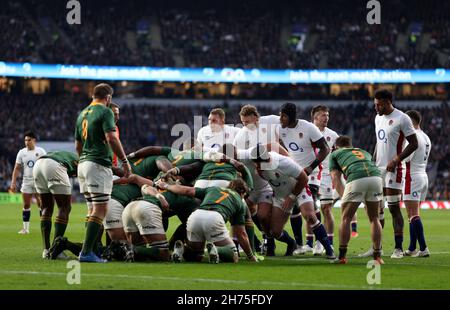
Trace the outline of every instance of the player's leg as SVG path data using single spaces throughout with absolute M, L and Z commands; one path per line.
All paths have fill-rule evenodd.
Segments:
M 137 246 L 133 248 L 137 259 L 146 259 L 168 261 L 170 257 L 169 247 L 162 220 L 162 210 L 157 205 L 144 201 L 137 201 L 135 206 L 132 211 L 132 217 L 138 228 L 141 235 L 145 242 L 145 246 Z
M 44 248 L 43 258 L 48 258 L 48 251 L 50 248 L 50 237 L 52 222 L 52 218 L 54 206 L 54 196 L 50 193 L 42 193 L 38 195 L 40 195 L 42 200 L 42 211 L 40 220 L 41 232 L 43 243 L 43 250 Z
M 262 202 L 258 204 L 257 216 L 264 232 L 264 237 L 262 253 L 268 256 L 275 256 L 275 242 L 273 237 L 270 232 L 271 228 L 271 222 L 273 205 L 272 202 Z
M 385 192 L 389 210 L 392 216 L 394 233 L 395 244 L 395 248 L 391 258 L 403 258 L 403 232 L 404 222 L 400 207 L 401 194 L 401 190 L 397 189 L 390 188 L 386 188 Z
M 310 190 L 312 194 L 313 200 L 314 213 L 316 214 L 316 218 L 320 221 L 321 221 L 321 215 L 320 210 L 317 205 L 319 205 L 317 203 L 319 199 L 318 194 L 319 189 L 319 185 L 313 184 L 308 184 Z M 313 252 L 314 244 L 314 234 L 311 226 L 310 225 L 306 225 L 306 243 L 305 248 L 306 252 Z
M 346 255 L 351 233 L 351 221 L 353 216 L 356 212 L 360 204 L 359 200 L 355 202 L 353 201 L 346 201 L 342 203 L 341 207 L 342 211 L 341 218 L 341 223 L 339 229 L 339 254 L 338 258 L 340 263 L 347 263 Z
M 205 235 L 207 242 L 206 246 L 208 253 L 209 262 L 211 263 L 228 262 L 237 263 L 239 259 L 238 249 L 231 238 L 223 218 L 218 212 L 209 212 L 207 221 L 208 225 L 205 225 L 204 228 Z M 254 252 L 253 248 L 251 252 Z
M 327 233 L 330 244 L 333 245 L 334 229 L 334 217 L 332 211 L 332 200 L 330 199 L 321 199 L 321 206 L 322 212 L 324 216 L 324 223 Z
M 291 216 L 292 210 L 282 210 L 283 200 L 278 198 L 273 198 L 273 205 L 271 217 L 270 232 L 270 236 L 274 237 L 275 239 L 279 241 L 287 244 L 287 248 L 284 256 L 292 256 L 297 247 L 297 243 L 289 234 L 284 228 L 286 223 Z
M 80 255 L 80 261 L 99 262 L 105 262 L 105 260 L 100 259 L 94 252 L 100 233 L 103 229 L 103 220 L 106 214 L 112 188 L 112 170 L 92 162 L 86 161 L 79 164 L 78 168 L 78 172 L 80 184 L 80 191 L 84 193 L 88 206 L 92 206 L 92 212 L 89 217 L 86 227 L 86 234 L 84 239 L 83 248 Z
M 333 250 L 329 241 L 325 228 L 318 218 L 317 218 L 311 195 L 307 195 L 306 188 L 300 194 L 298 200 L 299 206 L 300 204 L 301 213 L 306 222 L 312 229 L 312 231 L 316 238 L 322 245 L 325 249 L 327 258 L 331 259 L 335 258 Z
M 300 210 L 298 206 L 295 206 L 293 210 L 292 214 L 290 217 L 290 221 L 293 232 L 297 245 L 297 249 L 299 249 L 303 246 L 302 229 L 302 224 L 303 222 Z
M 186 227 L 187 233 L 187 242 L 183 243 L 180 239 L 175 242 L 174 250 L 172 254 L 172 260 L 177 263 L 184 260 L 194 262 L 199 262 L 203 259 L 205 243 L 206 239 L 205 227 L 209 226 L 210 216 L 209 212 L 213 212 L 208 210 L 197 209 L 190 215 L 187 221 Z
M 108 209 L 104 218 L 103 223 L 104 228 L 111 241 L 115 241 L 121 243 L 125 242 L 127 239 L 123 228 L 123 224 L 122 215 L 124 211 L 124 206 L 119 202 L 115 199 L 111 198 L 108 203 Z
M 58 207 L 58 213 L 55 219 L 55 223 L 54 225 L 55 229 L 54 234 L 54 239 L 58 237 L 64 236 L 68 223 L 71 210 L 71 194 L 54 194 L 54 198 Z
M 381 224 L 379 218 L 379 205 L 380 201 L 366 201 L 366 209 L 370 224 L 371 228 L 371 237 L 373 245 L 373 259 L 380 263 L 384 263 L 381 258 L 382 250 L 382 229 Z
M 354 238 L 358 237 L 358 233 L 357 224 L 358 220 L 357 217 L 357 213 L 356 211 L 352 219 L 351 224 L 352 233 L 351 231 L 351 237 Z
M 22 192 L 23 204 L 22 216 L 23 222 L 23 227 L 21 231 L 19 231 L 19 234 L 28 234 L 29 232 L 30 221 L 31 213 L 31 209 L 32 193 L 28 193 Z
M 410 244 L 408 250 L 405 251 L 405 255 L 417 257 L 428 257 L 430 253 L 427 247 L 424 234 L 423 224 L 419 213 L 421 200 L 425 198 L 428 188 L 427 183 L 427 177 L 416 176 L 415 179 L 411 183 L 411 187 L 405 189 L 404 201 L 409 221 L 410 237 Z M 419 243 L 419 251 L 416 250 L 416 246 L 417 240 Z

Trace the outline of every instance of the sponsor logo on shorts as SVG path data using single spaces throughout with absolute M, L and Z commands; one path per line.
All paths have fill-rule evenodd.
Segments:
M 393 180 L 390 179 L 388 183 L 391 184 L 393 184 Z
M 60 183 L 62 181 L 60 179 L 56 178 L 52 178 L 48 179 L 48 182 L 56 182 Z
M 91 187 L 97 188 L 100 186 L 97 184 L 89 184 L 86 186 Z
M 116 220 L 107 220 L 106 223 L 109 224 L 116 223 L 120 223 L 120 220 L 118 219 L 114 219 Z
M 331 141 L 331 139 L 328 135 L 326 139 L 327 141 Z
M 331 192 L 331 188 L 327 188 L 327 192 Z
M 415 190 L 412 194 L 413 197 L 417 197 L 418 195 L 418 194 Z
M 212 238 L 217 237 L 223 235 L 223 232 L 220 232 L 220 233 L 212 235 L 211 236 Z
M 143 229 L 155 229 L 158 227 L 150 225 L 145 225 L 147 226 L 142 226 Z
M 306 199 L 306 195 L 302 195 L 302 199 Z

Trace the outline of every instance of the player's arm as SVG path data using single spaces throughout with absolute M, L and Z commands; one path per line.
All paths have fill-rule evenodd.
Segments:
M 312 144 L 314 148 L 318 148 L 319 150 L 318 155 L 317 153 L 316 158 L 307 168 L 306 166 L 305 171 L 308 175 L 326 158 L 330 151 L 328 144 L 326 142 L 324 137 L 321 137 L 320 139 L 312 143 Z
M 399 154 L 392 159 L 388 164 L 386 168 L 387 171 L 394 172 L 396 167 L 398 163 L 402 161 L 413 153 L 418 147 L 418 142 L 417 137 L 415 133 L 412 134 L 406 137 L 406 139 L 408 143 L 407 147 Z
M 134 184 L 140 187 L 144 186 L 142 185 L 147 185 L 152 186 L 153 184 L 153 182 L 152 181 L 148 179 L 135 174 L 130 174 L 130 176 L 126 177 L 122 177 L 118 179 L 113 182 L 115 184 Z
M 156 160 L 156 165 L 159 170 L 165 173 L 170 170 L 173 166 L 171 162 L 166 158 L 168 157 L 163 156 L 159 156 Z
M 376 162 L 377 150 L 377 144 L 376 142 L 372 157 L 372 161 L 375 162 Z
M 167 190 L 175 194 L 187 196 L 192 197 L 196 197 L 196 189 L 193 187 L 184 186 L 180 185 L 170 185 L 164 182 L 157 182 L 156 184 L 158 188 L 165 190 Z
M 165 147 L 155 146 L 147 146 L 129 154 L 128 157 L 129 159 L 138 158 L 144 158 L 149 156 L 160 155 L 166 155 L 164 151 Z
M 16 184 L 17 178 L 20 173 L 22 169 L 22 165 L 16 162 L 13 170 L 11 182 L 10 189 L 10 191 L 15 192 L 16 190 Z
M 284 199 L 283 208 L 285 211 L 289 211 L 297 198 L 297 197 L 307 185 L 308 183 L 308 176 L 307 176 L 305 171 L 303 169 L 296 178 L 296 183 L 291 193 Z
M 272 151 L 284 156 L 289 156 L 289 154 L 282 141 L 283 140 L 279 140 L 279 144 L 278 142 L 273 142 L 269 144 L 266 145 L 267 149 L 269 152 Z
M 339 170 L 335 169 L 334 169 L 330 171 L 330 172 L 332 179 L 332 184 L 338 193 L 340 197 L 343 197 L 343 195 L 345 187 L 342 181 L 342 177 L 341 179 L 342 174 Z
M 252 251 L 248 236 L 245 230 L 245 225 L 232 225 L 232 232 L 233 236 L 237 237 L 240 245 L 246 254 L 247 258 L 251 261 L 255 262 L 257 261 Z
M 105 137 L 112 150 L 118 157 L 122 162 L 122 167 L 124 174 L 124 176 L 128 176 L 131 172 L 131 168 L 124 151 L 120 140 L 117 136 L 115 131 L 109 131 L 105 133 Z
M 79 156 L 81 156 L 83 146 L 81 141 L 77 140 L 75 142 L 75 148 L 78 155 Z
M 172 168 L 167 171 L 164 177 L 170 177 L 178 175 L 182 176 L 187 175 L 193 174 L 201 172 L 203 165 L 203 163 L 199 161 L 190 164 Z

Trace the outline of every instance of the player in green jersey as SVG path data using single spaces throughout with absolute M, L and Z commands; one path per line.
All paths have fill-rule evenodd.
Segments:
M 342 198 L 342 219 L 339 231 L 340 239 L 339 256 L 335 262 L 343 264 L 347 263 L 346 254 L 351 232 L 351 221 L 361 202 L 365 203 L 371 227 L 371 233 L 373 244 L 373 257 L 378 263 L 382 264 L 381 253 L 381 245 L 382 229 L 378 215 L 379 206 L 382 199 L 382 183 L 381 174 L 379 170 L 372 161 L 371 155 L 367 152 L 358 148 L 354 148 L 350 137 L 346 136 L 342 136 L 336 139 L 336 150 L 330 155 L 329 164 L 333 185 Z M 343 173 L 348 181 L 344 186 L 341 179 Z
M 214 187 L 204 188 L 198 188 L 179 185 L 172 185 L 162 182 L 158 183 L 158 187 L 172 192 L 178 194 L 198 198 L 202 200 L 201 206 L 189 216 L 187 223 L 187 236 L 188 240 L 185 245 L 180 241 L 176 241 L 174 252 L 172 257 L 175 262 L 181 262 L 183 258 L 187 261 L 201 261 L 203 258 L 205 242 L 208 242 L 207 247 L 209 254 L 209 261 L 213 263 L 224 262 L 238 262 L 238 255 L 236 247 L 230 236 L 225 224 L 228 220 L 232 226 L 233 235 L 237 237 L 249 260 L 256 262 L 257 260 L 252 251 L 247 234 L 245 231 L 245 216 L 247 211 L 247 207 L 243 201 L 243 197 L 248 194 L 248 187 L 242 179 L 237 179 L 230 182 L 227 188 Z
M 84 241 L 83 248 L 79 258 L 80 262 L 105 262 L 94 254 L 93 249 L 98 239 L 99 233 L 102 228 L 102 222 L 107 210 L 108 203 L 112 189 L 112 169 L 111 171 L 112 160 L 109 150 L 110 147 L 122 162 L 122 167 L 125 176 L 129 176 L 131 169 L 120 141 L 115 132 L 114 116 L 112 111 L 109 107 L 112 97 L 113 91 L 112 87 L 107 84 L 100 84 L 94 87 L 92 103 L 81 112 L 77 119 L 75 133 L 76 149 L 80 157 L 78 169 L 78 175 L 80 186 L 80 191 L 84 194 L 89 210 L 89 216 L 86 228 L 86 235 Z
M 37 193 L 42 201 L 41 230 L 44 250 L 43 251 L 43 258 L 51 258 L 56 259 L 56 257 L 50 257 L 49 253 L 50 247 L 50 236 L 54 206 L 55 200 L 58 208 L 58 213 L 55 220 L 55 225 L 54 240 L 59 237 L 64 235 L 68 222 L 71 209 L 71 200 L 72 186 L 70 182 L 70 177 L 76 177 L 77 173 L 78 159 L 78 155 L 74 153 L 65 151 L 58 151 L 54 152 L 50 152 L 38 158 L 33 169 L 33 177 Z

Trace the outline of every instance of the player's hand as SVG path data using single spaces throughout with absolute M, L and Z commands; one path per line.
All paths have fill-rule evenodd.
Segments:
M 123 163 L 122 168 L 124 173 L 124 177 L 128 178 L 131 174 L 131 167 L 129 163 L 130 162 L 125 162 L 127 163 Z
M 16 185 L 15 184 L 11 184 L 10 188 L 8 190 L 9 193 L 15 193 L 16 191 Z
M 155 183 L 156 187 L 160 189 L 167 190 L 167 189 L 169 185 L 170 184 L 168 184 L 160 179 L 161 180 L 159 180 Z
M 180 171 L 181 170 L 177 167 L 174 167 L 174 168 L 169 169 L 163 177 L 164 179 L 168 179 L 173 177 L 174 176 L 179 175 Z
M 244 169 L 244 164 L 239 161 L 234 159 L 230 159 L 229 163 L 235 167 L 236 169 L 236 170 L 240 171 Z
M 397 157 L 396 156 L 393 160 L 389 161 L 388 166 L 387 164 L 386 170 L 390 172 L 395 172 L 395 169 L 399 162 Z
M 308 177 L 312 172 L 312 168 L 308 166 L 309 167 L 305 167 L 304 170 L 304 171 Z
M 294 200 L 293 200 L 288 196 L 286 197 L 285 198 L 282 206 L 282 210 L 286 213 L 289 213 L 293 206 Z
M 258 262 L 258 258 L 254 255 L 250 256 L 252 257 L 248 257 L 248 259 L 250 262 L 254 262 L 257 263 Z

